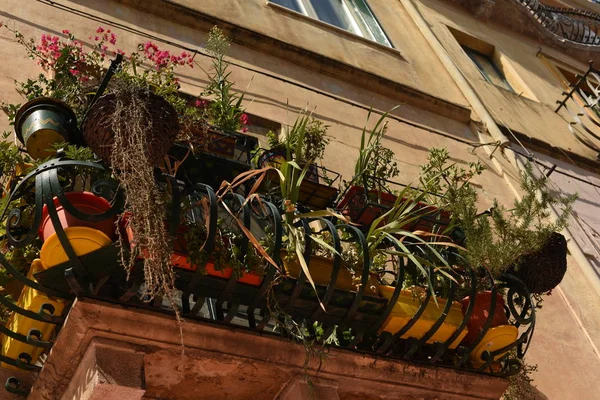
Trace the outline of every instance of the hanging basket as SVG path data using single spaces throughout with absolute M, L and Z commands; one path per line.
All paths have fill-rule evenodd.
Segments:
M 179 123 L 177 114 L 173 107 L 163 98 L 147 90 L 141 90 L 134 91 L 137 98 L 144 106 L 148 123 L 146 127 L 148 159 L 154 164 L 158 163 L 167 153 L 174 143 L 179 131 Z M 111 93 L 103 96 L 92 106 L 87 115 L 84 126 L 83 136 L 86 144 L 104 161 L 110 165 L 114 137 L 113 116 L 116 110 L 117 96 Z M 131 101 L 131 97 L 123 97 L 123 101 Z
M 553 289 L 562 281 L 567 269 L 567 243 L 564 236 L 555 232 L 550 237 L 544 246 L 536 252 L 525 255 L 519 260 L 518 267 L 513 269 L 511 273 L 523 281 L 531 293 L 544 293 Z

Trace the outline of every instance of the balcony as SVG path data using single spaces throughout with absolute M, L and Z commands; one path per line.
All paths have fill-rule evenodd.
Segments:
M 166 298 L 144 298 L 143 249 L 132 271 L 126 271 L 119 254 L 132 248 L 121 244 L 110 231 L 103 240 L 97 229 L 114 229 L 115 217 L 122 212 L 123 197 L 116 182 L 105 178 L 109 172 L 103 164 L 72 160 L 59 155 L 20 179 L 10 194 L 6 238 L 16 249 L 24 248 L 41 234 L 45 239 L 43 250 L 26 277 L 2 255 L 0 260 L 7 272 L 26 286 L 16 304 L 1 296 L 1 302 L 13 312 L 7 326 L 3 328 L 3 367 L 40 373 L 32 388 L 11 376 L 5 386 L 11 393 L 29 394 L 30 398 L 75 398 L 89 392 L 96 398 L 108 393 L 123 398 L 197 398 L 202 394 L 208 398 L 296 398 L 314 386 L 324 398 L 375 398 L 400 391 L 428 398 L 498 398 L 507 384 L 503 378 L 517 373 L 534 331 L 536 308 L 521 280 L 507 274 L 496 280 L 457 261 L 462 266 L 449 271 L 453 278 L 445 289 L 434 288 L 442 271 L 429 269 L 430 282 L 414 278 L 414 264 L 406 257 L 395 275 L 372 277 L 364 233 L 358 228 L 330 218 L 301 218 L 299 226 L 320 226 L 332 236 L 335 249 L 341 253 L 344 241 L 360 246 L 366 260 L 353 283 L 344 287 L 345 271 L 336 257 L 324 265 L 315 256 L 306 258 L 316 289 L 311 288 L 303 269 L 294 270 L 281 251 L 285 233 L 280 208 L 264 198 L 249 200 L 238 194 L 224 196 L 202 182 L 187 183 L 165 173 L 155 179 L 174 197 L 168 227 L 174 235 L 172 261 L 176 285 L 178 318 Z M 208 227 L 205 249 L 210 253 L 216 244 L 219 229 L 233 228 L 237 222 L 222 217 L 228 207 L 257 239 L 272 238 L 269 254 L 275 265 L 260 261 L 263 272 L 234 272 L 209 257 L 204 268 L 188 263 L 181 221 L 191 219 Z M 25 219 L 21 199 L 34 197 L 33 219 Z M 75 191 L 70 184 L 85 172 L 90 178 Z M 489 300 L 482 310 L 474 299 L 485 289 Z M 109 204 L 99 213 L 81 205 L 85 204 Z M 468 331 L 474 318 L 480 318 L 481 331 Z M 196 206 L 182 210 L 183 198 Z M 247 236 L 239 245 L 247 251 L 249 245 Z M 76 226 L 64 227 L 67 219 Z M 50 348 L 49 356 L 39 355 Z

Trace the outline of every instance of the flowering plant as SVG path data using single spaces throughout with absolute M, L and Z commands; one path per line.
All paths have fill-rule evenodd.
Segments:
M 16 83 L 16 88 L 28 101 L 38 97 L 51 97 L 61 100 L 70 106 L 80 120 L 84 115 L 89 103 L 90 96 L 94 95 L 106 68 L 107 60 L 117 54 L 125 55 L 124 51 L 116 47 L 118 36 L 108 28 L 100 27 L 88 38 L 93 44 L 88 48 L 68 30 L 62 30 L 63 37 L 42 34 L 39 40 L 27 39 L 18 30 L 3 26 L 15 35 L 16 41 L 24 47 L 29 58 L 36 61 L 44 70 L 36 78 Z M 193 68 L 193 55 L 185 51 L 178 55 L 161 49 L 151 41 L 140 45 L 137 50 L 128 55 L 121 64 L 116 78 L 126 83 L 149 88 L 172 104 L 180 116 L 192 117 L 196 120 L 202 119 L 203 111 L 195 107 L 190 106 L 179 93 L 179 82 L 175 74 L 175 68 L 182 66 Z M 2 106 L 7 113 L 11 124 L 21 104 L 10 104 L 2 102 Z

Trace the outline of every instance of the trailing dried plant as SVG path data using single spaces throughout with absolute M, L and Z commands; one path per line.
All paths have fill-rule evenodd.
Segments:
M 134 234 L 135 244 L 130 255 L 122 253 L 124 264 L 130 272 L 138 255 L 143 254 L 144 260 L 145 295 L 149 298 L 166 297 L 174 304 L 174 273 L 170 263 L 171 241 L 165 228 L 166 212 L 166 200 L 164 194 L 157 185 L 154 174 L 154 165 L 147 150 L 149 145 L 147 132 L 152 129 L 151 110 L 147 109 L 145 99 L 148 95 L 147 91 L 133 85 L 124 85 L 114 89 L 116 103 L 114 112 L 111 117 L 111 122 L 114 139 L 111 161 L 114 173 L 126 195 L 124 214 L 128 216 L 128 222 Z

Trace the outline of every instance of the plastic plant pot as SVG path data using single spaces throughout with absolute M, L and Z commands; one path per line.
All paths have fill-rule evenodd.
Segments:
M 313 255 L 310 259 L 309 267 L 309 271 L 314 282 L 321 285 L 328 285 L 330 281 L 333 268 L 333 260 L 328 258 Z M 357 271 L 353 277 L 349 270 L 341 265 L 335 285 L 338 289 L 350 292 L 357 292 L 360 283 L 362 278 L 362 271 Z M 281 259 L 288 275 L 296 278 L 300 276 L 302 268 L 298 260 L 289 260 L 287 251 L 281 251 Z M 364 294 L 369 296 L 378 297 L 377 286 L 378 285 L 377 274 L 370 272 Z
M 116 216 L 97 222 L 90 222 L 81 220 L 75 217 L 66 211 L 61 204 L 58 198 L 54 197 L 54 203 L 63 229 L 71 227 L 81 226 L 96 229 L 102 232 L 111 239 L 114 237 Z M 104 213 L 109 210 L 111 206 L 109 202 L 105 199 L 88 192 L 67 192 L 65 194 L 68 200 L 75 208 L 84 213 L 91 215 Z M 49 215 L 48 210 L 45 204 L 42 213 L 42 221 L 38 233 L 40 238 L 45 241 L 56 232 Z
M 464 344 L 469 344 L 476 340 L 483 328 L 489 316 L 492 297 L 492 291 L 484 291 L 476 295 L 475 302 L 472 313 L 467 324 L 468 333 L 465 337 L 463 341 Z M 504 310 L 505 303 L 503 297 L 500 293 L 496 293 L 496 301 L 493 318 L 490 327 L 491 328 L 497 327 L 503 325 L 508 325 L 508 319 Z M 465 313 L 469 304 L 470 296 L 467 296 L 461 300 L 463 313 Z
M 389 316 L 381 327 L 380 332 L 386 331 L 394 334 L 402 329 L 413 317 L 418 311 L 422 305 L 421 298 L 422 292 L 417 290 L 403 289 Z M 445 299 L 441 298 L 437 298 L 437 304 L 431 299 L 427 304 L 423 313 L 413 326 L 405 333 L 401 336 L 404 340 L 410 337 L 420 339 L 430 330 L 440 317 L 447 303 Z M 458 302 L 453 302 L 446 318 L 436 332 L 427 341 L 428 345 L 437 342 L 445 342 L 452 336 L 463 321 L 463 315 L 461 311 L 461 304 Z M 392 296 L 396 288 L 391 286 L 383 285 L 379 285 L 379 291 L 388 301 Z M 467 334 L 467 330 L 463 329 L 460 334 L 448 348 L 455 349 Z
M 65 233 L 70 244 L 78 257 L 111 245 L 112 241 L 102 232 L 96 229 L 85 227 L 78 226 L 65 228 Z M 44 269 L 48 269 L 69 261 L 69 258 L 56 234 L 52 234 L 44 243 L 40 252 L 40 258 Z
M 181 226 L 177 230 L 175 239 L 173 243 L 173 252 L 171 255 L 171 264 L 175 267 L 185 269 L 191 271 L 196 271 L 198 266 L 189 262 L 187 251 L 187 245 L 185 239 L 185 235 L 187 231 L 186 227 Z M 213 261 L 208 260 L 204 268 L 207 275 L 213 276 L 218 278 L 229 279 L 233 273 L 233 268 L 229 267 L 225 267 L 217 271 Z M 263 280 L 262 276 L 249 272 L 244 272 L 237 281 L 243 283 L 255 286 L 259 286 Z M 125 233 L 130 246 L 134 246 L 135 242 L 134 233 L 126 221 L 124 221 Z M 139 254 L 142 259 L 145 255 L 143 249 Z

